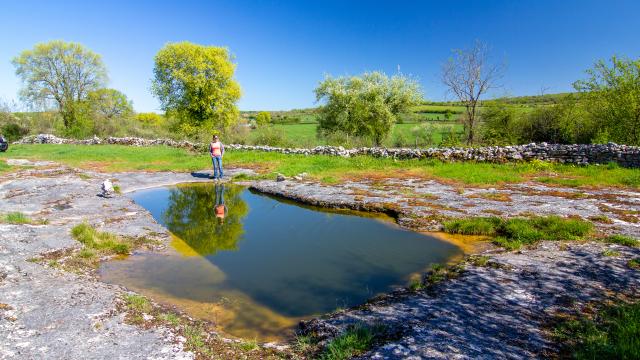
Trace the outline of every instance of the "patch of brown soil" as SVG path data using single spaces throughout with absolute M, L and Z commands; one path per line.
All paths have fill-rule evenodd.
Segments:
M 480 192 L 482 193 L 477 193 L 466 196 L 469 198 L 478 198 L 495 201 L 506 202 L 510 202 L 512 201 L 511 197 L 508 193 L 500 192 Z

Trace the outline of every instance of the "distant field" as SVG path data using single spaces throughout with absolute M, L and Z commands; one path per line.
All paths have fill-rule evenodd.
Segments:
M 420 128 L 420 124 L 414 123 L 410 123 L 396 124 L 393 128 L 392 133 L 384 144 L 386 147 L 403 146 L 423 146 L 436 145 L 442 142 L 443 133 L 455 132 L 462 133 L 462 125 L 458 123 L 448 122 L 428 122 L 434 128 L 432 145 L 424 141 L 424 137 L 416 136 L 420 131 L 424 132 L 425 130 Z M 279 124 L 273 125 L 278 129 L 283 130 L 287 139 L 291 146 L 298 147 L 312 147 L 320 145 L 327 145 L 326 141 L 322 139 L 318 139 L 316 135 L 317 123 L 310 123 L 306 124 Z M 258 133 L 254 130 L 250 136 L 254 136 Z M 402 143 L 397 142 L 401 139 Z

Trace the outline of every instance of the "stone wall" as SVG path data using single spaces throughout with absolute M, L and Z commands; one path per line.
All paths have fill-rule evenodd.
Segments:
M 538 143 L 524 145 L 480 147 L 469 148 L 457 147 L 430 148 L 424 149 L 402 148 L 362 148 L 346 149 L 342 147 L 328 146 L 318 146 L 314 148 L 306 149 L 230 144 L 225 146 L 225 150 L 235 150 L 277 152 L 285 154 L 320 155 L 338 156 L 347 157 L 362 155 L 377 157 L 387 157 L 401 159 L 422 159 L 431 158 L 446 161 L 474 161 L 499 163 L 538 160 L 581 165 L 594 164 L 603 164 L 614 162 L 626 167 L 640 167 L 640 147 L 634 146 L 618 145 L 613 143 L 598 145 L 569 145 Z M 47 143 L 52 144 L 83 144 L 87 145 L 112 144 L 135 146 L 145 146 L 162 145 L 196 151 L 206 151 L 207 144 L 196 143 L 166 139 L 147 139 L 131 137 L 118 138 L 110 137 L 103 139 L 95 137 L 91 139 L 83 140 L 64 139 L 48 134 L 41 134 L 24 138 L 16 143 L 23 144 Z

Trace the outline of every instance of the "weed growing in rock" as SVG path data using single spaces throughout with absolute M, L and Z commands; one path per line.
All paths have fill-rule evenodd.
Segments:
M 605 215 L 595 215 L 588 218 L 591 221 L 606 224 L 611 224 L 614 222 L 610 218 Z
M 593 230 L 593 224 L 579 219 L 567 219 L 556 216 L 536 216 L 529 218 L 519 218 L 503 219 L 496 217 L 480 217 L 452 220 L 444 223 L 445 232 L 469 235 L 483 235 L 494 236 L 494 243 L 510 250 L 517 249 L 524 245 L 531 245 L 543 240 L 582 240 Z
M 241 342 L 237 345 L 238 347 L 239 348 L 244 351 L 251 351 L 256 349 L 259 347 L 258 343 L 256 339 L 252 339 L 254 340 L 246 340 Z
M 586 317 L 568 320 L 556 327 L 554 334 L 557 340 L 564 343 L 567 357 L 579 359 L 640 359 L 640 303 L 609 306 L 605 307 L 590 318 Z
M 482 267 L 484 267 L 488 265 L 490 259 L 488 256 L 480 255 L 478 256 L 470 256 L 469 258 L 469 262 L 475 266 Z
M 211 349 L 208 347 L 203 334 L 203 328 L 197 325 L 185 325 L 184 328 L 185 346 L 187 349 L 204 355 L 209 356 L 213 355 Z
M 82 223 L 72 228 L 71 233 L 74 238 L 90 249 L 101 250 L 105 250 L 117 254 L 128 254 L 130 249 L 129 244 L 123 242 L 115 235 L 110 233 L 97 231 L 87 223 Z
M 640 258 L 634 258 L 636 259 L 632 259 L 627 262 L 627 266 L 633 269 L 640 269 Z
M 297 335 L 295 339 L 294 346 L 294 348 L 297 352 L 302 353 L 307 353 L 311 351 L 315 346 L 317 342 L 315 338 L 313 336 L 309 335 Z
M 421 279 L 416 279 L 412 281 L 411 282 L 409 285 L 409 289 L 412 291 L 419 291 L 423 289 L 424 289 L 424 284 Z
M 172 325 L 173 326 L 178 326 L 180 323 L 180 318 L 174 313 L 168 312 L 170 313 L 165 313 L 158 316 L 160 320 L 168 323 Z
M 634 238 L 628 236 L 617 234 L 616 235 L 612 235 L 605 238 L 603 240 L 608 243 L 612 243 L 631 247 L 635 247 L 640 245 L 640 241 Z
M 24 214 L 20 212 L 13 212 L 6 214 L 3 218 L 3 222 L 9 223 L 12 224 L 29 224 L 31 223 L 31 219 Z
M 615 257 L 620 255 L 620 252 L 615 250 L 610 249 L 606 249 L 608 250 L 603 251 L 602 255 L 606 257 Z
M 148 313 L 152 310 L 152 306 L 149 300 L 143 296 L 135 294 L 126 294 L 123 298 L 126 305 L 129 309 L 141 312 Z
M 320 358 L 323 360 L 339 360 L 348 359 L 361 354 L 370 349 L 374 342 L 376 335 L 380 330 L 376 328 L 372 328 L 362 324 L 358 324 L 350 327 L 341 335 L 332 340 L 327 346 Z
M 495 235 L 497 226 L 501 223 L 501 219 L 497 217 L 473 217 L 475 218 L 457 219 L 444 222 L 444 231 L 450 233 L 469 235 L 486 235 L 491 236 Z
M 436 284 L 441 282 L 446 279 L 447 272 L 446 271 L 446 267 L 440 264 L 436 264 L 431 267 L 431 269 L 428 273 L 426 278 L 426 282 L 430 285 Z

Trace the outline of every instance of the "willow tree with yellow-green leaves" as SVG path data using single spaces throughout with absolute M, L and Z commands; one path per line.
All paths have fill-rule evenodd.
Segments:
M 23 87 L 20 92 L 21 99 L 33 106 L 47 108 L 52 105 L 57 107 L 67 130 L 78 125 L 78 113 L 90 93 L 98 90 L 104 86 L 107 80 L 107 72 L 100 56 L 78 43 L 58 40 L 36 44 L 33 49 L 25 50 L 11 61 L 16 68 L 16 73 L 23 82 Z
M 410 107 L 419 103 L 424 98 L 418 81 L 400 74 L 390 77 L 380 72 L 369 72 L 359 76 L 341 77 L 335 78 L 328 76 L 319 84 L 315 91 L 317 101 L 324 103 L 320 110 L 318 133 L 324 135 L 339 132 L 352 136 L 356 136 L 371 139 L 377 147 L 388 137 L 399 114 L 407 112 Z
M 236 104 L 241 95 L 241 89 L 234 77 L 236 66 L 228 49 L 223 47 L 197 45 L 190 42 L 167 43 L 155 56 L 154 80 L 152 86 L 152 91 L 159 99 L 163 110 L 169 115 L 178 119 L 179 130 L 186 135 L 192 136 L 202 131 L 211 131 L 215 129 L 224 129 L 237 122 L 239 118 L 239 111 Z

